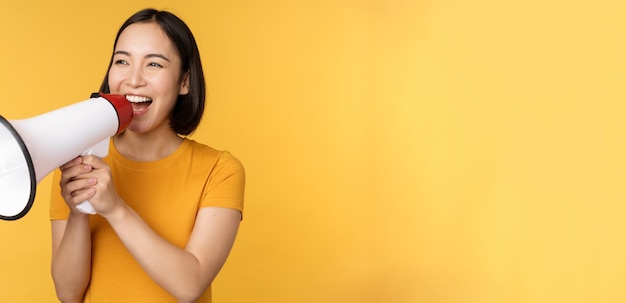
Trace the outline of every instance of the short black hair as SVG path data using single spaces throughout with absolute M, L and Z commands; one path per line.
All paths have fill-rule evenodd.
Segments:
M 137 12 L 125 21 L 118 31 L 113 47 L 114 51 L 121 33 L 129 26 L 136 23 L 148 23 L 153 22 L 159 25 L 172 42 L 176 49 L 181 60 L 181 78 L 188 72 L 189 82 L 189 90 L 188 94 L 179 96 L 170 116 L 170 126 L 177 134 L 184 135 L 190 135 L 198 126 L 204 112 L 206 93 L 206 86 L 199 51 L 193 34 L 187 25 L 179 18 L 175 15 L 167 11 L 160 11 L 152 8 L 148 8 Z M 107 72 L 99 90 L 104 93 L 110 93 L 110 88 L 108 82 L 108 76 L 113 60 L 112 54 Z

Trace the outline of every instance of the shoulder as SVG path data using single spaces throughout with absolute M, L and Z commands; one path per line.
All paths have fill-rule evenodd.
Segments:
M 192 154 L 194 161 L 204 161 L 212 163 L 212 166 L 217 169 L 243 173 L 244 169 L 242 162 L 230 152 L 225 150 L 218 150 L 210 146 L 198 142 L 191 139 L 186 139 L 186 142 L 189 146 L 189 150 Z

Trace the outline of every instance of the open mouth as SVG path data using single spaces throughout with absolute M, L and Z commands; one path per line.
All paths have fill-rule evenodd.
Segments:
M 142 96 L 130 95 L 126 95 L 126 99 L 130 102 L 134 113 L 140 113 L 146 110 L 152 103 L 152 99 L 147 97 Z

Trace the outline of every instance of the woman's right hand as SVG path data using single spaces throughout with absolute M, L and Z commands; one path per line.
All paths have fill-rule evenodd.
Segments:
M 60 183 L 61 189 L 61 193 L 72 214 L 84 214 L 75 208 L 77 205 L 91 198 L 95 193 L 95 188 L 93 187 L 97 181 L 96 179 L 85 175 L 92 171 L 92 166 L 83 163 L 82 157 L 79 156 L 59 167 L 62 173 Z

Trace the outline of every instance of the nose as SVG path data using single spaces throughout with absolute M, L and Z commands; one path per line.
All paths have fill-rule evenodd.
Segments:
M 139 66 L 133 66 L 131 69 L 127 79 L 127 83 L 130 87 L 135 88 L 143 86 L 146 83 L 144 74 L 144 70 Z

